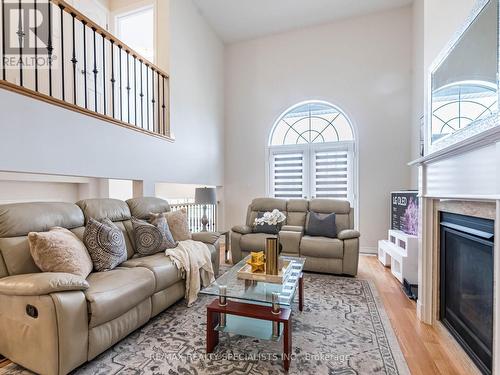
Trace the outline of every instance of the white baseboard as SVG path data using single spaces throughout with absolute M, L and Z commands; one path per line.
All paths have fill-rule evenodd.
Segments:
M 362 246 L 364 247 L 360 247 L 360 253 L 365 254 L 377 254 L 378 252 L 378 248 L 376 247 Z

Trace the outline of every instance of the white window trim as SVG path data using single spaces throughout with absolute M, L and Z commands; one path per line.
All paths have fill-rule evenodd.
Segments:
M 157 64 L 158 54 L 158 43 L 157 32 L 158 28 L 157 1 L 145 0 L 143 1 L 139 1 L 131 5 L 123 7 L 111 12 L 111 28 L 110 32 L 120 38 L 118 34 L 118 21 L 120 17 L 125 17 L 133 14 L 142 12 L 146 10 L 152 9 L 154 22 L 153 29 L 153 42 L 154 50 L 153 61 L 149 61 L 154 64 Z M 132 46 L 128 46 L 132 48 Z

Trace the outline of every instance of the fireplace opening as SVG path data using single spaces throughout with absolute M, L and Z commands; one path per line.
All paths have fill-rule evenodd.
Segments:
M 491 374 L 492 364 L 493 318 L 493 264 L 494 224 L 493 220 L 479 218 L 449 213 L 440 212 L 440 318 L 442 322 L 484 374 Z

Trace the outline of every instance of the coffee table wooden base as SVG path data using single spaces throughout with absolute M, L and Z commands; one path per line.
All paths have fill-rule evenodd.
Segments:
M 219 331 L 217 330 L 220 320 L 220 314 L 234 315 L 238 316 L 275 322 L 283 324 L 283 364 L 286 371 L 289 369 L 292 352 L 292 328 L 291 309 L 282 307 L 277 315 L 272 312 L 272 307 L 228 300 L 226 306 L 220 306 L 218 298 L 207 306 L 207 316 L 206 349 L 207 353 L 212 353 L 219 342 Z

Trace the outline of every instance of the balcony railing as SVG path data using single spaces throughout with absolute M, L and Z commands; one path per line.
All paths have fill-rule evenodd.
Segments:
M 169 77 L 166 73 L 74 8 L 61 0 L 1 0 L 1 62 L 0 87 L 114 123 L 132 129 L 166 139 L 170 139 L 169 112 Z
M 198 232 L 202 231 L 203 227 L 202 222 L 203 213 L 203 209 L 204 205 L 192 203 L 184 203 L 180 204 L 174 204 L 170 205 L 171 210 L 174 211 L 179 210 L 184 208 L 187 211 L 189 228 L 191 232 Z M 208 221 L 207 230 L 210 231 L 217 231 L 217 205 L 207 205 L 207 217 Z

